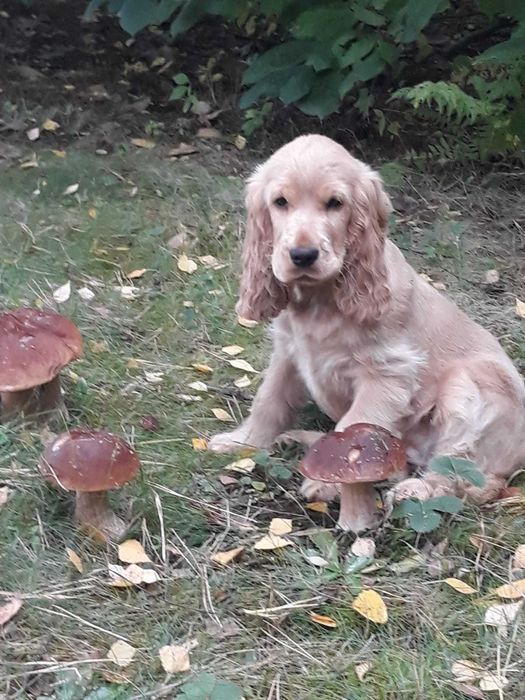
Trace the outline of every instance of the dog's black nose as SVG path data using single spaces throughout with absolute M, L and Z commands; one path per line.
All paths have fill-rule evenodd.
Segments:
M 308 267 L 312 265 L 317 259 L 319 255 L 319 249 L 312 247 L 297 247 L 290 250 L 290 256 L 294 264 L 298 267 Z

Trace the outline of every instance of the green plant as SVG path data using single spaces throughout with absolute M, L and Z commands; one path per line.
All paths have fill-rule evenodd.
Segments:
M 256 131 L 263 127 L 266 119 L 272 111 L 272 106 L 271 102 L 265 102 L 260 108 L 254 107 L 246 109 L 244 113 L 244 118 L 242 126 L 242 131 L 247 136 L 251 136 Z
M 190 83 L 189 77 L 183 73 L 179 73 L 172 78 L 175 85 L 171 92 L 169 97 L 170 101 L 182 101 L 182 109 L 185 114 L 187 112 L 199 101 L 193 90 Z

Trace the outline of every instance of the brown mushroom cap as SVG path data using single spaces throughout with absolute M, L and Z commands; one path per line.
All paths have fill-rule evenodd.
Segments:
M 63 367 L 80 356 L 82 352 L 82 340 L 79 330 L 70 320 L 56 313 L 28 308 L 23 308 L 0 314 L 0 391 L 5 392 L 21 391 L 45 384 L 54 379 Z
M 96 430 L 78 428 L 57 436 L 45 449 L 39 464 L 42 475 L 52 484 L 72 491 L 83 492 L 105 491 L 119 487 L 131 480 L 138 471 L 140 464 L 137 454 L 122 438 L 108 432 Z
M 401 471 L 406 467 L 406 451 L 401 441 L 381 426 L 365 423 L 358 423 L 347 427 L 343 432 L 329 432 L 311 446 L 302 461 L 300 468 L 303 475 L 315 480 L 333 483 L 371 483 L 384 480 Z

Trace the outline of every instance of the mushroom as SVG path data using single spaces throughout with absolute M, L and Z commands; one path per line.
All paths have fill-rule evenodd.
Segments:
M 360 532 L 374 526 L 377 520 L 376 492 L 373 483 L 385 480 L 406 469 L 406 453 L 402 442 L 388 431 L 380 426 L 364 423 L 357 423 L 347 427 L 344 431 L 328 433 L 314 443 L 304 457 L 300 466 L 301 471 L 305 476 L 318 481 L 341 484 L 339 526 L 344 531 Z
M 62 368 L 81 355 L 83 343 L 79 330 L 70 320 L 56 313 L 28 308 L 21 308 L 0 314 L 0 398 L 3 417 L 13 417 L 20 414 L 31 415 L 48 412 L 61 407 L 62 401 L 59 373 Z
M 59 435 L 47 445 L 39 462 L 39 467 L 42 474 L 53 486 L 76 492 L 75 519 L 94 535 L 101 533 L 104 539 L 119 540 L 127 530 L 127 524 L 112 511 L 107 499 L 107 491 L 120 487 L 135 477 L 140 465 L 137 454 L 122 438 L 108 432 L 83 428 L 77 428 Z

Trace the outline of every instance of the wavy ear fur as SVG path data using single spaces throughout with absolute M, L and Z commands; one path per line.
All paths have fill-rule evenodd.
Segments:
M 338 281 L 337 306 L 343 315 L 352 316 L 360 323 L 372 323 L 378 320 L 385 311 L 390 301 L 390 291 L 387 284 L 387 273 L 384 258 L 384 248 L 388 219 L 392 209 L 390 201 L 384 190 L 379 175 L 367 168 L 365 172 L 353 186 L 353 209 L 347 233 L 347 244 L 346 255 L 341 275 Z
M 256 173 L 248 183 L 246 199 L 247 217 L 246 232 L 242 255 L 242 272 L 240 286 L 239 299 L 236 306 L 236 311 L 240 316 L 256 320 L 270 319 L 278 315 L 288 302 L 288 296 L 286 288 L 277 280 L 273 274 L 271 263 L 273 243 L 273 233 L 270 214 L 263 198 L 263 186 L 260 178 Z

